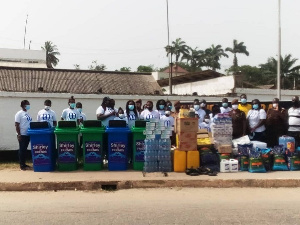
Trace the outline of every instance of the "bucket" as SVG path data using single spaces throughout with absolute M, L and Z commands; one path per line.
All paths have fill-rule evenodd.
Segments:
M 238 160 L 232 159 L 230 159 L 229 162 L 229 168 L 230 172 L 238 172 Z
M 230 172 L 230 165 L 229 160 L 223 159 L 222 159 L 220 163 L 220 172 Z

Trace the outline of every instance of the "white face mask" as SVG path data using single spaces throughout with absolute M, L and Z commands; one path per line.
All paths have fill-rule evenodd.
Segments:
M 208 123 L 210 122 L 210 119 L 204 119 L 205 122 Z
M 125 119 L 125 114 L 119 114 L 119 118 L 123 119 L 124 117 Z
M 46 109 L 44 110 L 48 110 L 47 111 L 52 107 L 48 106 L 43 107 Z
M 236 110 L 237 108 L 238 110 L 238 105 L 232 105 L 232 109 Z
M 202 108 L 206 106 L 206 104 L 205 103 L 201 103 L 200 106 Z
M 165 115 L 170 115 L 171 112 L 169 111 L 165 111 Z
M 277 103 L 273 103 L 273 108 L 277 108 L 278 104 Z

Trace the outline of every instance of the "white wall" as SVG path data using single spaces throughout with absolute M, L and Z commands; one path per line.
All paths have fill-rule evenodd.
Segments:
M 68 100 L 72 94 L 74 95 L 76 102 L 80 101 L 83 105 L 83 111 L 87 116 L 87 120 L 96 119 L 96 109 L 101 105 L 103 97 L 108 96 L 116 100 L 116 107 L 120 107 L 125 108 L 126 102 L 130 100 L 142 99 L 144 105 L 147 100 L 152 100 L 155 106 L 157 100 L 162 99 L 169 100 L 173 103 L 178 100 L 185 101 L 193 101 L 195 98 L 195 96 L 158 96 L 118 95 L 100 95 L 90 94 L 84 95 L 75 94 L 41 93 L 26 93 L 4 92 L 0 92 L 0 133 L 1 135 L 0 150 L 18 150 L 18 143 L 16 137 L 16 133 L 14 123 L 14 117 L 17 111 L 21 110 L 20 105 L 21 101 L 25 99 L 29 100 L 31 107 L 29 114 L 33 117 L 33 121 L 36 121 L 36 117 L 39 110 L 41 110 L 44 106 L 44 100 L 49 99 L 52 101 L 52 108 L 56 113 L 59 120 L 63 109 L 68 108 Z
M 168 79 L 169 79 L 169 73 L 161 72 L 152 72 L 152 76 L 153 76 L 155 80 Z M 184 75 L 184 73 L 177 73 L 177 76 Z M 176 75 L 176 74 L 174 71 L 172 74 L 172 77 L 175 77 Z
M 234 76 L 223 76 L 225 77 L 221 77 L 207 80 L 194 82 L 175 85 L 172 86 L 172 88 L 173 94 L 184 95 L 190 95 L 194 92 L 197 92 L 198 95 L 220 95 L 230 93 L 232 93 L 234 88 L 235 83 L 234 80 Z M 161 87 L 166 90 L 165 94 L 169 94 L 169 86 L 164 86 L 166 87 Z
M 47 68 L 46 63 L 47 62 L 43 63 L 34 63 L 18 62 L 7 62 L 3 61 L 1 62 L 0 60 L 0 66 L 11 67 L 17 67 L 34 68 Z

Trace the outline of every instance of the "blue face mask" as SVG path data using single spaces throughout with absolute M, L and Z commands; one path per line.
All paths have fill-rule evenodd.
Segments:
M 78 112 L 81 113 L 82 112 L 82 108 L 77 108 Z
M 134 109 L 134 105 L 128 105 L 129 110 L 133 111 L 132 110 Z
M 222 103 L 222 105 L 225 109 L 226 108 L 228 107 L 228 103 Z
M 200 105 L 194 105 L 194 109 L 197 111 L 198 109 L 199 111 Z
M 257 110 L 259 108 L 258 104 L 254 104 L 253 107 L 253 109 Z
M 242 97 L 241 102 L 242 104 L 246 104 L 247 103 L 247 99 L 243 98 Z
M 70 108 L 74 109 L 76 105 L 75 103 L 70 103 L 69 106 L 70 104 Z
M 165 106 L 163 105 L 159 105 L 159 109 L 162 110 L 163 110 Z
M 172 110 L 172 106 L 168 106 L 168 109 L 171 110 Z
M 25 108 L 27 110 L 29 110 L 30 109 L 30 105 L 26 105 Z

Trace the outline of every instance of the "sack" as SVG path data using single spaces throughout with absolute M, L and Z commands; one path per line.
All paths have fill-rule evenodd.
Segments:
M 300 156 L 298 155 L 293 155 L 295 156 L 288 157 L 288 166 L 291 171 L 296 171 L 300 170 Z
M 203 166 L 208 167 L 208 165 L 219 165 L 219 161 L 220 162 L 218 154 L 209 149 L 204 149 L 206 150 L 200 150 L 200 165 Z
M 242 156 L 249 156 L 249 152 L 252 150 L 253 146 L 253 144 L 251 143 L 249 144 L 242 144 L 244 145 L 238 144 L 238 154 Z
M 271 171 L 272 169 L 272 153 L 271 149 L 267 149 L 269 148 L 265 149 L 257 149 L 262 152 L 262 157 L 263 161 L 266 171 Z
M 249 153 L 249 169 L 248 171 L 252 173 L 265 173 L 266 171 L 263 161 L 261 152 L 260 151 L 252 150 Z
M 281 147 L 283 146 L 275 146 L 273 150 L 274 154 L 274 160 L 272 170 L 275 171 L 287 171 L 288 169 L 287 163 L 285 157 L 285 150 Z
M 240 171 L 248 171 L 249 165 L 249 157 L 247 156 L 239 156 L 239 165 Z
M 233 138 L 232 143 L 234 147 L 238 147 L 239 143 L 241 145 L 249 144 L 250 142 L 249 136 L 247 135 L 244 136 L 236 139 L 234 139 Z

